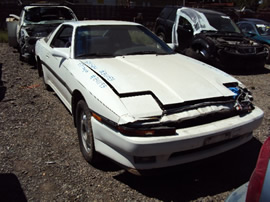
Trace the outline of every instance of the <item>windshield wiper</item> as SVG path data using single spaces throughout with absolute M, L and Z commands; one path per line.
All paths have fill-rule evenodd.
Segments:
M 113 57 L 115 56 L 109 53 L 87 53 L 85 54 L 81 54 L 76 56 L 76 58 L 80 58 L 95 57 Z

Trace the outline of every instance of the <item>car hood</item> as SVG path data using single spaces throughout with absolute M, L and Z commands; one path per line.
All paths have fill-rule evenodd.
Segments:
M 164 105 L 180 103 L 191 101 L 211 98 L 232 96 L 235 94 L 223 85 L 229 83 L 238 82 L 237 80 L 225 73 L 215 68 L 182 55 L 178 54 L 174 54 L 172 55 L 146 55 L 124 56 L 112 58 L 92 59 L 81 60 L 82 63 L 90 68 L 98 74 L 121 96 L 133 96 L 147 94 L 153 95 Z
M 270 45 L 270 36 L 269 35 L 267 36 L 260 36 L 260 40 L 264 41 L 265 42 L 269 45 Z

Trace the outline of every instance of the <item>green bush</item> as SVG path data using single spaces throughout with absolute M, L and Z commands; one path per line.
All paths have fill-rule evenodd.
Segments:
M 7 31 L 0 30 L 0 43 L 7 43 L 8 41 L 8 35 Z

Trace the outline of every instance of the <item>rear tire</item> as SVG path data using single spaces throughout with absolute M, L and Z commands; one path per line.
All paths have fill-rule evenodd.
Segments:
M 92 115 L 87 105 L 84 100 L 80 100 L 77 105 L 76 110 L 76 120 L 77 130 L 79 142 L 80 149 L 85 160 L 91 164 L 95 164 L 97 160 L 97 154 L 95 150 L 94 141 L 94 137 L 92 129 L 91 120 Z

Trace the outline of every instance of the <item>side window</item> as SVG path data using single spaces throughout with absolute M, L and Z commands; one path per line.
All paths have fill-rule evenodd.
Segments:
M 186 19 L 182 17 L 180 17 L 179 20 L 179 26 L 184 29 L 187 30 L 192 30 L 192 26 L 187 19 Z
M 240 29 L 241 27 L 241 30 L 245 33 L 256 33 L 256 32 L 253 27 L 252 25 L 245 23 L 246 24 L 241 24 Z
M 176 17 L 176 11 L 172 11 L 174 12 L 171 12 L 170 17 L 169 15 L 168 19 L 174 22 Z
M 155 45 L 155 41 L 151 38 L 148 36 L 143 32 L 139 30 L 128 30 L 131 41 L 134 45 L 141 46 L 139 45 L 149 46 L 153 46 L 154 43 Z M 123 40 L 123 37 L 122 38 Z
M 62 26 L 52 41 L 50 45 L 51 47 L 64 48 L 70 47 L 71 43 L 72 34 L 73 30 L 73 27 L 71 26 L 66 25 Z

